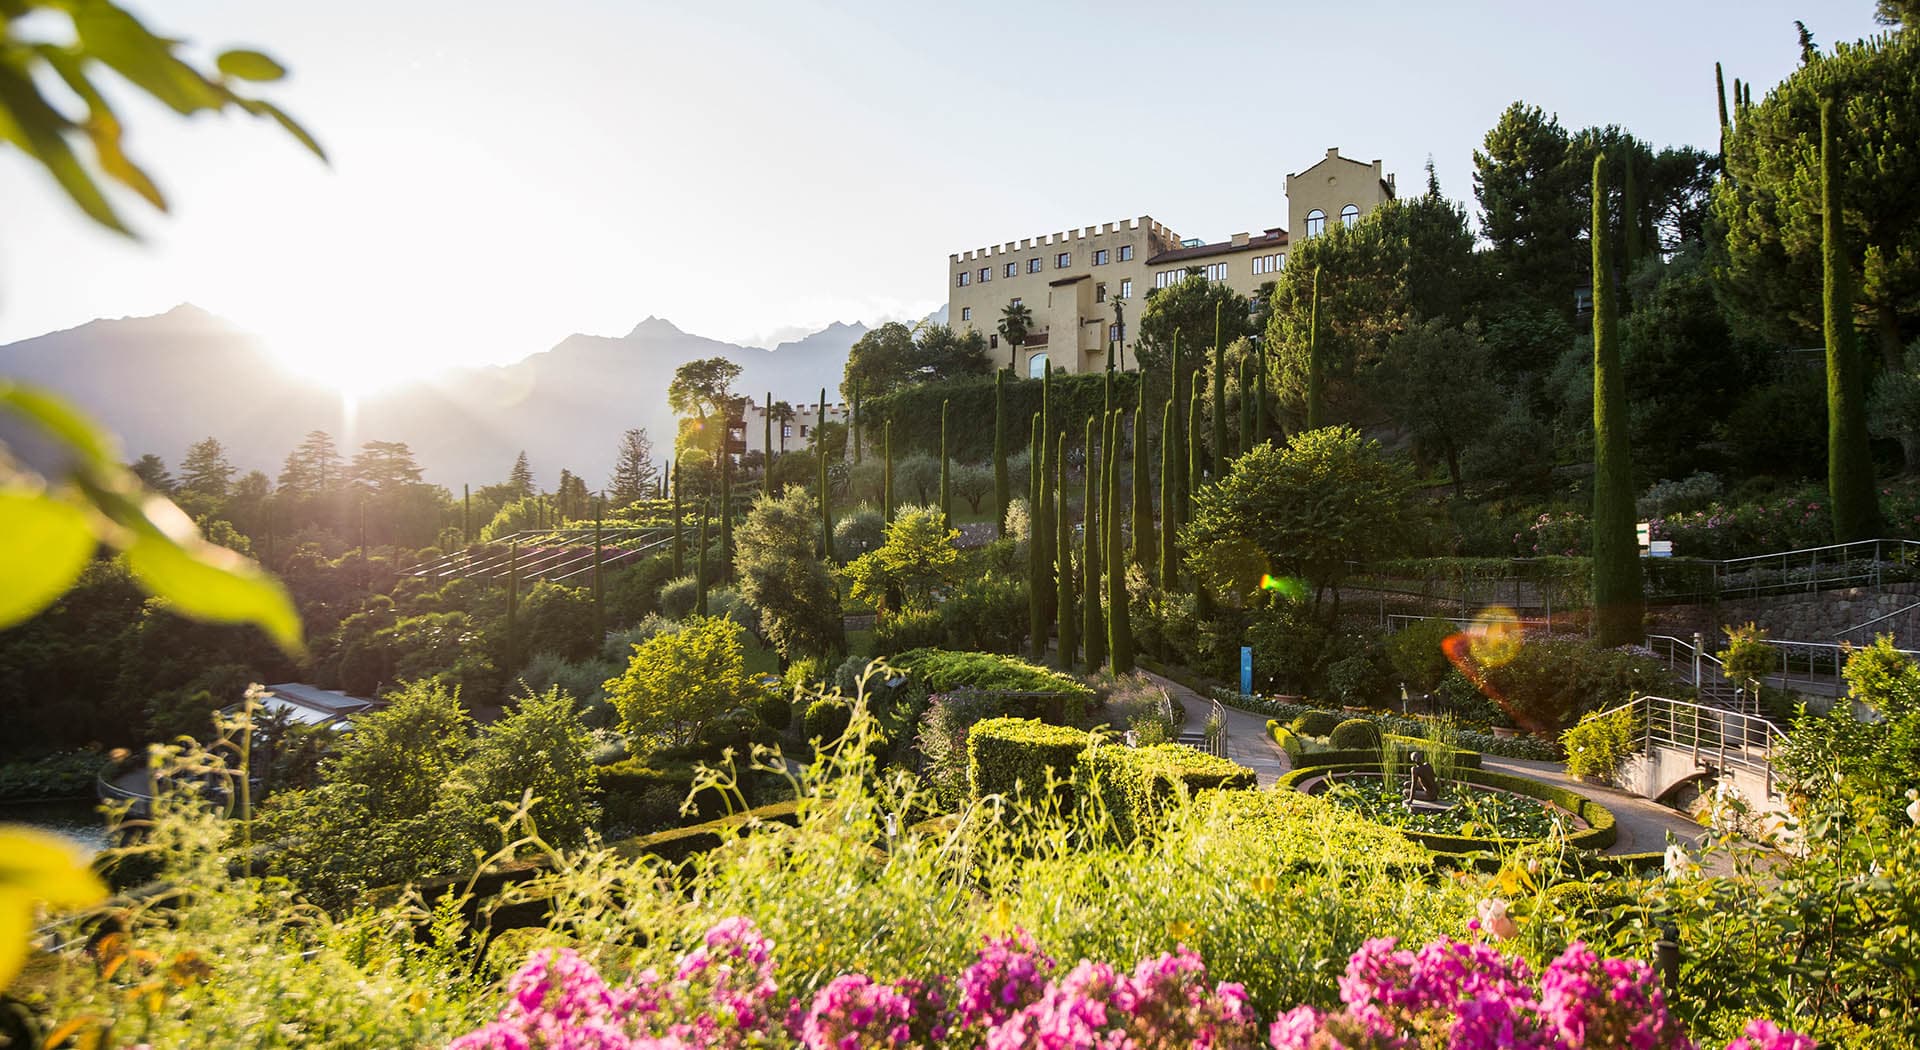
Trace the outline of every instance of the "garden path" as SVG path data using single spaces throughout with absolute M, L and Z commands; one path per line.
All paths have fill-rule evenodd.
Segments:
M 1227 758 L 1255 771 L 1260 787 L 1269 787 L 1291 768 L 1286 755 L 1272 740 L 1266 730 L 1266 716 L 1223 705 L 1227 724 Z M 1142 670 L 1138 672 L 1163 688 L 1184 706 L 1189 720 L 1204 725 L 1211 701 L 1184 685 L 1156 674 Z

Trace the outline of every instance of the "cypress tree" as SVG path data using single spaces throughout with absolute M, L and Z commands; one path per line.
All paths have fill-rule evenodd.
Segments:
M 768 391 L 765 406 L 765 417 L 763 427 L 763 495 L 770 499 L 774 494 L 772 471 L 775 451 L 772 434 L 772 404 L 770 391 Z
M 997 511 L 996 534 L 999 538 L 1006 538 L 1006 514 L 1011 494 L 1005 435 L 1005 370 L 996 370 L 995 376 L 993 457 L 994 461 L 994 501 Z
M 1184 438 L 1186 432 L 1181 403 L 1186 384 L 1182 376 L 1180 361 L 1179 334 L 1177 328 L 1172 337 L 1170 382 L 1168 399 L 1173 408 L 1172 429 L 1163 433 L 1163 443 L 1170 442 L 1173 446 L 1173 490 L 1175 498 L 1170 506 L 1163 500 L 1162 512 L 1166 530 L 1171 532 L 1185 518 L 1186 500 L 1189 482 L 1186 475 L 1187 461 Z
M 1163 588 L 1171 591 L 1176 586 L 1178 573 L 1177 525 L 1180 498 L 1178 483 L 1180 447 L 1176 396 L 1169 396 L 1163 408 L 1161 435 L 1160 519 L 1158 570 L 1155 577 Z
M 1268 439 L 1267 365 L 1265 358 L 1265 341 L 1261 340 L 1255 342 L 1256 360 L 1254 418 L 1254 436 L 1256 444 L 1265 444 Z
M 950 468 L 951 459 L 949 429 L 950 400 L 943 400 L 941 420 L 941 456 L 939 490 L 939 497 L 943 528 L 952 528 Z
M 832 532 L 833 522 L 829 473 L 827 457 L 822 443 L 819 465 L 819 497 L 821 512 L 822 546 L 823 557 L 830 562 L 834 560 L 834 553 Z
M 1050 623 L 1057 611 L 1053 608 L 1055 587 L 1054 564 L 1057 554 L 1053 548 L 1055 523 L 1052 506 L 1054 501 L 1053 457 L 1050 444 L 1043 430 L 1039 450 L 1040 491 L 1037 505 L 1039 518 L 1035 532 L 1041 547 L 1041 562 L 1042 584 L 1040 591 L 1046 610 L 1046 617 Z
M 596 629 L 604 633 L 604 608 L 602 578 L 602 567 L 604 546 L 602 533 L 604 505 L 602 500 L 595 499 L 594 538 L 594 555 L 592 567 L 592 588 L 595 607 Z
M 1189 403 L 1186 440 L 1188 484 L 1185 493 L 1185 503 L 1182 509 L 1182 521 L 1191 520 L 1195 497 L 1195 491 L 1202 483 L 1204 472 L 1204 447 L 1201 432 L 1201 411 L 1204 399 L 1203 377 L 1197 369 L 1193 373 Z
M 730 579 L 732 563 L 732 530 L 731 521 L 732 513 L 731 490 L 732 461 L 730 453 L 722 451 L 721 497 L 719 531 L 721 564 L 718 577 L 723 581 Z
M 469 484 L 463 484 L 463 543 L 472 544 L 471 513 L 471 496 Z M 272 520 L 269 518 L 269 527 Z
M 1081 568 L 1082 572 L 1083 636 L 1085 641 L 1086 665 L 1089 672 L 1097 670 L 1105 658 L 1105 636 L 1099 600 L 1101 582 L 1102 534 L 1099 530 L 1101 498 L 1100 478 L 1095 469 L 1096 429 L 1094 416 L 1086 419 L 1084 444 L 1085 450 L 1083 531 Z
M 1619 362 L 1615 293 L 1612 275 L 1612 248 L 1608 220 L 1608 179 L 1606 154 L 1594 158 L 1590 245 L 1591 249 L 1594 354 L 1593 363 L 1595 464 L 1593 528 L 1593 590 L 1599 645 L 1610 647 L 1637 642 L 1642 636 L 1642 580 L 1634 529 L 1634 504 L 1624 375 Z
M 1107 605 L 1108 648 L 1115 675 L 1126 674 L 1134 668 L 1127 593 L 1125 560 L 1116 556 L 1108 558 Z M 1106 478 L 1107 529 L 1107 549 L 1116 552 L 1122 544 L 1118 491 L 1119 473 L 1117 456 L 1110 455 L 1104 469 Z M 1123 411 L 1116 409 L 1110 423 L 1109 449 L 1117 451 L 1123 430 Z M 1140 424 L 1136 418 L 1136 434 Z
M 1253 447 L 1253 418 L 1254 402 L 1252 388 L 1252 359 L 1249 353 L 1243 356 L 1240 362 L 1238 371 L 1239 391 L 1239 453 L 1243 455 Z
M 684 576 L 683 524 L 682 489 L 680 465 L 677 459 L 672 463 L 672 555 L 671 560 L 673 576 L 677 578 Z
M 1719 126 L 1722 132 L 1721 149 L 1724 156 L 1725 144 L 1725 134 L 1730 125 L 1726 90 L 1722 64 L 1716 61 L 1715 66 L 1716 93 L 1718 108 Z
M 1644 242 L 1640 222 L 1641 202 L 1635 172 L 1635 152 L 1630 146 L 1624 150 L 1622 201 L 1622 236 L 1623 272 L 1629 273 L 1640 263 L 1644 250 Z
M 853 461 L 854 465 L 858 465 L 862 462 L 861 437 L 863 422 L 861 414 L 861 383 L 857 379 L 852 383 L 850 413 L 850 425 Z
M 1326 424 L 1322 402 L 1323 366 L 1319 346 L 1318 312 L 1320 293 L 1321 267 L 1315 266 L 1311 294 L 1308 345 L 1308 378 L 1305 428 L 1309 430 L 1320 428 Z
M 707 576 L 707 556 L 709 541 L 709 510 L 707 504 L 702 502 L 696 566 L 696 616 L 705 617 L 709 615 Z
M 1057 524 L 1056 548 L 1058 552 L 1056 614 L 1058 625 L 1058 667 L 1070 671 L 1075 661 L 1077 646 L 1074 606 L 1071 525 L 1066 500 L 1064 464 L 1067 433 L 1061 431 L 1056 440 L 1056 450 L 1052 456 L 1055 517 Z
M 1853 305 L 1844 245 L 1839 178 L 1835 145 L 1834 100 L 1821 100 L 1821 185 L 1823 296 L 1828 410 L 1829 497 L 1835 541 L 1843 543 L 1872 537 L 1877 528 L 1878 508 L 1865 421 L 1864 379 L 1861 356 L 1854 344 L 1851 314 Z
M 889 524 L 893 522 L 895 509 L 894 460 L 891 448 L 891 419 L 885 422 L 883 429 L 883 454 L 884 458 L 883 481 L 883 509 L 885 522 Z
M 518 541 L 510 543 L 509 558 L 509 571 L 507 577 L 505 643 L 508 664 L 510 668 L 515 666 L 517 593 L 518 575 Z
M 1149 470 L 1147 464 L 1147 436 L 1146 385 L 1143 381 L 1139 386 L 1134 418 L 1135 422 L 1131 450 L 1132 482 L 1130 491 L 1132 512 L 1131 529 L 1132 533 L 1131 560 L 1142 567 L 1148 577 L 1152 577 L 1156 551 L 1152 538 L 1152 512 Z
M 1211 480 L 1217 482 L 1224 476 L 1227 453 L 1228 432 L 1225 413 L 1225 376 L 1222 316 L 1223 302 L 1216 302 L 1215 337 L 1211 367 L 1212 377 L 1212 437 Z
M 1028 551 L 1029 628 L 1029 656 L 1035 663 L 1043 658 L 1046 639 L 1046 622 L 1041 590 L 1043 573 L 1040 565 L 1045 550 L 1038 529 L 1040 519 L 1038 504 L 1040 486 L 1039 475 L 1043 458 L 1041 451 L 1041 417 L 1036 412 L 1031 419 L 1029 448 Z

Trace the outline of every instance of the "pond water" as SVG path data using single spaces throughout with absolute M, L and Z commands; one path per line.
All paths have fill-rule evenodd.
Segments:
M 54 832 L 77 843 L 90 855 L 104 850 L 108 844 L 107 825 L 95 802 L 88 800 L 0 804 L 0 823 L 23 824 Z

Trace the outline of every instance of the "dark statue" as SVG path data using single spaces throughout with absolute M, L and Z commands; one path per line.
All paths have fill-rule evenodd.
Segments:
M 1410 802 L 1438 803 L 1440 799 L 1440 791 L 1434 769 L 1426 760 L 1423 753 L 1416 751 L 1411 754 L 1412 765 L 1407 797 Z

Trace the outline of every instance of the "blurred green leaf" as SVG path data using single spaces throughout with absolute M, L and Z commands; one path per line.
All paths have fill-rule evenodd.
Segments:
M 311 152 L 324 162 L 328 159 L 326 154 L 315 138 L 290 116 L 274 104 L 263 100 L 253 99 L 237 99 L 237 104 L 253 115 L 271 117 L 285 130 L 294 136 Z
M 120 457 L 110 438 L 64 400 L 39 389 L 27 387 L 0 376 L 0 406 L 11 408 L 59 439 L 82 458 L 82 466 L 95 471 L 108 471 L 120 468 Z
M 302 649 L 300 620 L 285 589 L 251 561 L 230 550 L 204 543 L 181 546 L 155 531 L 141 529 L 125 549 L 129 567 L 145 588 L 175 605 L 184 615 L 215 622 L 250 622 L 260 627 L 284 650 L 297 655 Z
M 88 518 L 80 508 L 37 491 L 17 488 L 0 490 L 0 579 L 6 582 L 0 590 L 0 630 L 22 622 L 46 608 L 75 582 L 98 546 Z
M 73 125 L 42 99 L 26 72 L 0 63 L 0 140 L 12 142 L 46 169 L 76 205 L 97 222 L 116 231 L 132 236 L 63 136 Z
M 45 45 L 34 48 L 87 105 L 90 111 L 82 126 L 95 148 L 101 168 L 111 177 L 138 193 L 158 210 L 165 212 L 168 206 L 158 188 L 147 174 L 124 153 L 120 145 L 122 126 L 107 102 L 86 76 L 79 58 L 71 50 Z
M 204 110 L 223 108 L 231 96 L 172 54 L 173 43 L 151 33 L 138 19 L 107 0 L 74 0 L 69 11 L 83 52 L 102 61 L 135 85 L 184 116 Z
M 268 82 L 282 79 L 286 74 L 286 70 L 272 58 L 258 51 L 240 49 L 223 52 L 216 57 L 216 65 L 224 75 L 238 79 L 259 82 Z

